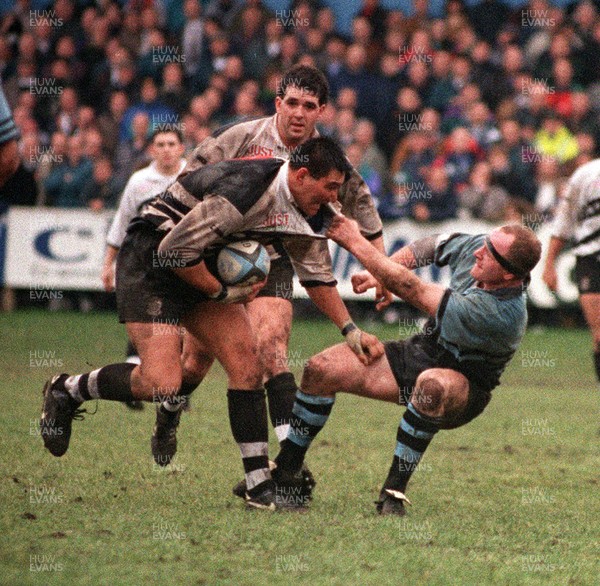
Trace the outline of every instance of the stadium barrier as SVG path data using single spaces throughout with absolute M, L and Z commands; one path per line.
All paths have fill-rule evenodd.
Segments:
M 103 291 L 100 275 L 105 248 L 105 239 L 114 211 L 93 212 L 82 208 L 77 210 L 31 207 L 11 207 L 8 212 L 6 221 L 7 233 L 4 273 L 6 286 L 21 289 L 37 289 Z M 408 219 L 385 223 L 384 235 L 387 253 L 392 253 L 411 241 L 436 233 L 466 232 L 471 233 L 489 232 L 494 225 L 472 220 L 452 220 L 432 225 L 418 224 Z M 542 309 L 551 309 L 563 304 L 571 304 L 577 301 L 577 289 L 573 279 L 575 257 L 567 251 L 560 256 L 557 266 L 559 280 L 557 296 L 553 295 L 542 281 L 543 259 L 533 272 L 529 293 L 531 304 Z M 360 269 L 360 265 L 349 253 L 330 242 L 334 271 L 342 297 L 355 300 L 371 298 L 354 294 L 350 279 L 353 273 Z M 426 280 L 447 285 L 449 277 L 448 269 L 430 266 L 418 268 L 417 273 Z M 542 224 L 537 231 L 546 252 L 550 234 L 550 225 Z M 304 288 L 295 286 L 293 296 L 307 298 Z M 292 297 L 292 291 L 281 290 L 278 295 L 285 298 Z

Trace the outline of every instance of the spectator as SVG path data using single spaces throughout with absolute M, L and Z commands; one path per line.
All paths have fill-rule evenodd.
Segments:
M 489 163 L 482 161 L 474 165 L 469 177 L 469 183 L 459 195 L 460 207 L 461 211 L 467 212 L 469 218 L 479 219 L 495 223 L 499 223 L 505 220 L 508 201 L 508 194 L 504 188 L 492 184 L 492 171 Z
M 344 147 L 348 147 L 354 140 L 354 136 L 356 125 L 356 117 L 354 111 L 347 108 L 338 110 L 336 121 L 336 140 Z
M 386 10 L 379 5 L 379 0 L 363 0 L 361 9 L 358 14 L 371 24 L 373 28 L 373 36 L 380 39 L 385 33 L 387 13 Z
M 443 166 L 454 188 L 459 195 L 467 184 L 471 170 L 476 162 L 483 158 L 483 153 L 469 131 L 463 127 L 458 127 L 452 131 L 444 146 L 444 150 L 434 162 L 434 166 Z
M 83 204 L 94 211 L 98 211 L 109 208 L 115 208 L 118 202 L 118 198 L 121 191 L 113 175 L 113 168 L 110 159 L 106 157 L 100 157 L 94 163 L 92 176 L 86 183 L 82 191 L 81 197 Z
M 505 185 L 511 195 L 522 198 L 529 202 L 534 202 L 536 193 L 534 164 L 537 158 L 536 154 L 530 143 L 523 139 L 521 125 L 514 119 L 508 119 L 503 121 L 500 127 L 502 148 L 506 154 L 508 159 L 508 173 L 510 177 L 509 184 Z
M 390 118 L 394 121 L 382 129 L 380 144 L 382 144 L 384 152 L 389 159 L 397 145 L 403 137 L 413 130 L 417 129 L 422 120 L 420 119 L 422 104 L 418 94 L 413 88 L 405 87 L 398 91 L 396 103 L 396 107 Z
M 158 96 L 158 101 L 178 114 L 179 119 L 188 108 L 191 97 L 184 84 L 184 75 L 182 65 L 178 62 L 165 63 L 162 73 L 162 84 Z
M 70 135 L 74 133 L 77 126 L 79 103 L 76 90 L 72 87 L 66 87 L 59 96 L 58 101 L 58 110 L 54 118 L 54 122 L 52 130 L 59 130 L 65 134 Z
M 87 129 L 79 133 L 82 139 L 82 147 L 83 155 L 93 163 L 102 158 L 105 158 L 106 154 L 103 148 L 103 143 L 102 136 L 99 130 L 94 126 Z
M 51 172 L 44 182 L 44 186 L 49 204 L 57 207 L 70 208 L 85 206 L 81 196 L 83 188 L 92 175 L 93 169 L 92 163 L 83 156 L 81 140 L 81 136 L 75 135 L 68 138 L 66 159 L 55 168 Z
M 487 151 L 491 145 L 499 141 L 501 138 L 500 132 L 493 123 L 491 115 L 486 105 L 482 102 L 476 102 L 468 108 L 467 112 L 468 130 L 481 148 Z
M 412 183 L 423 182 L 427 173 L 435 158 L 435 153 L 433 147 L 434 141 L 432 133 L 421 129 L 416 129 L 408 134 L 398 146 L 394 155 L 390 168 L 391 172 L 394 176 L 395 184 L 406 183 Z
M 140 111 L 134 115 L 131 124 L 131 138 L 126 138 L 119 143 L 114 159 L 115 175 L 118 185 L 123 188 L 131 174 L 136 170 L 142 167 L 149 159 L 146 151 L 147 141 L 150 134 L 150 120 L 147 113 Z
M 411 218 L 418 222 L 435 222 L 455 218 L 457 213 L 457 198 L 450 179 L 444 167 L 432 167 L 427 174 L 427 182 L 413 185 L 409 191 L 409 213 Z
M 201 62 L 203 54 L 204 30 L 204 22 L 201 16 L 201 5 L 199 0 L 185 0 L 184 5 L 185 23 L 182 35 L 182 54 L 185 55 L 184 71 L 186 79 L 192 79 L 197 75 Z
M 269 58 L 264 49 L 264 30 L 263 13 L 257 6 L 247 6 L 242 11 L 240 15 L 242 27 L 239 33 L 232 36 L 232 49 L 235 54 L 242 58 L 243 62 L 243 69 L 249 77 L 257 79 L 261 77 L 269 62 Z
M 382 176 L 376 170 L 365 158 L 365 150 L 363 146 L 357 142 L 353 142 L 346 149 L 346 154 L 351 164 L 359 173 L 367 185 L 374 199 L 375 204 L 377 207 L 384 190 L 384 184 Z
M 537 164 L 537 191 L 534 203 L 535 212 L 542 215 L 546 221 L 551 219 L 559 199 L 562 186 L 564 182 L 560 175 L 560 166 L 556 160 L 549 158 L 544 158 Z
M 541 130 L 536 133 L 535 140 L 535 147 L 539 153 L 545 156 L 556 158 L 561 163 L 565 163 L 575 158 L 578 154 L 578 146 L 575 138 L 562 121 L 555 113 L 550 112 L 544 117 Z
M 118 90 L 111 93 L 108 111 L 99 116 L 97 122 L 98 127 L 102 135 L 104 148 L 111 153 L 115 153 L 119 142 L 120 129 L 124 115 L 128 108 L 129 104 L 128 98 L 125 92 Z
M 567 121 L 567 125 L 570 131 L 575 134 L 582 131 L 592 134 L 597 148 L 600 144 L 600 121 L 596 112 L 592 110 L 589 96 L 584 91 L 580 90 L 574 92 L 571 97 L 571 112 Z
M 359 119 L 356 124 L 354 131 L 355 140 L 354 144 L 358 144 L 362 150 L 361 162 L 365 167 L 373 170 L 377 175 L 381 184 L 378 193 L 389 188 L 389 181 L 387 160 L 381 150 L 375 142 L 375 126 L 370 120 L 364 119 Z
M 157 124 L 173 123 L 177 121 L 177 115 L 174 111 L 163 104 L 158 98 L 158 89 L 152 77 L 147 77 L 142 80 L 140 96 L 140 101 L 130 106 L 124 115 L 121 123 L 120 134 L 121 140 L 131 137 L 132 127 L 132 121 L 135 116 L 141 112 L 145 113 L 148 117 L 150 125 L 150 132 L 152 132 L 152 127 Z

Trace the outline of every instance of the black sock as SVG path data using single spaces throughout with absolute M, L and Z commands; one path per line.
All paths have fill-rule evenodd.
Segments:
M 159 408 L 162 413 L 174 415 L 176 413 L 187 404 L 188 398 L 197 387 L 198 383 L 189 383 L 183 382 L 178 392 L 174 395 L 161 401 Z
M 71 376 L 66 379 L 64 383 L 66 390 L 73 399 L 80 403 L 87 400 L 96 399 L 113 400 L 123 402 L 135 400 L 131 391 L 131 374 L 136 365 L 128 363 L 120 363 L 109 365 L 85 374 Z
M 284 372 L 271 378 L 264 384 L 267 392 L 269 413 L 271 422 L 280 443 L 286 439 L 288 431 L 296 394 L 298 388 L 295 381 L 294 376 L 291 372 Z
M 423 454 L 439 428 L 434 421 L 419 413 L 410 403 L 400 423 L 397 434 L 397 443 L 394 458 L 388 476 L 383 487 L 405 492 L 408 481 L 418 465 Z
M 324 397 L 306 394 L 298 390 L 296 396 L 293 412 L 287 439 L 282 442 L 280 452 L 275 461 L 281 469 L 294 473 L 302 467 L 305 455 L 312 441 L 324 426 L 330 414 L 335 401 L 335 397 Z
M 262 491 L 266 482 L 271 482 L 268 458 L 268 425 L 265 394 L 263 389 L 257 390 L 250 390 L 228 389 L 228 406 L 230 423 L 233 436 L 240 449 L 245 475 L 248 494 L 254 495 Z
M 596 351 L 594 354 L 594 361 L 596 374 L 598 382 L 600 383 L 600 351 Z

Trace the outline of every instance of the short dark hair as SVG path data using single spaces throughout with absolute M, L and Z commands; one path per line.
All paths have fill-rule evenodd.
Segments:
M 149 144 L 152 144 L 157 136 L 164 133 L 172 133 L 176 135 L 180 143 L 183 143 L 183 136 L 181 130 L 176 126 L 166 123 L 163 125 L 158 125 L 158 127 L 154 129 L 149 139 Z
M 277 97 L 284 98 L 288 86 L 300 88 L 316 96 L 320 105 L 327 104 L 329 97 L 329 85 L 327 80 L 323 73 L 318 69 L 314 67 L 306 65 L 295 65 L 285 72 L 277 89 Z
M 315 179 L 319 179 L 327 175 L 333 169 L 343 172 L 345 181 L 353 170 L 343 151 L 336 141 L 328 137 L 318 137 L 309 140 L 300 145 L 291 152 L 289 161 L 291 169 L 298 169 L 304 167 L 308 169 L 310 175 Z

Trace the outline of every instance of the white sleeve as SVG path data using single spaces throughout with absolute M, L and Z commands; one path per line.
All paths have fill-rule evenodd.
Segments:
M 574 234 L 575 229 L 577 226 L 577 220 L 578 204 L 580 193 L 580 189 L 573 177 L 568 183 L 563 197 L 559 202 L 557 206 L 556 213 L 552 229 L 552 236 L 565 240 L 571 240 Z
M 124 190 L 117 210 L 107 236 L 107 244 L 116 248 L 120 248 L 125 236 L 130 221 L 137 215 L 138 211 L 135 197 L 138 187 L 136 179 L 132 176 L 128 182 Z

